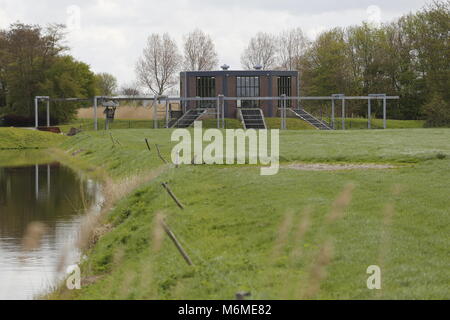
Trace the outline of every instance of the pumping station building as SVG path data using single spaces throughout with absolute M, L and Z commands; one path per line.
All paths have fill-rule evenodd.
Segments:
M 180 73 L 180 96 L 184 98 L 195 98 L 216 97 L 220 95 L 227 97 L 243 98 L 238 100 L 230 100 L 224 101 L 224 118 L 239 118 L 238 109 L 261 109 L 265 117 L 276 117 L 280 107 L 281 100 L 253 100 L 250 98 L 261 97 L 265 97 L 298 96 L 299 76 L 297 71 L 287 71 L 265 70 L 258 66 L 251 70 L 229 70 L 229 66 L 223 65 L 222 70 L 214 71 L 192 71 Z M 183 111 L 202 108 L 215 108 L 215 101 L 186 101 L 183 105 Z M 288 107 L 292 108 L 296 108 L 297 101 L 287 101 Z

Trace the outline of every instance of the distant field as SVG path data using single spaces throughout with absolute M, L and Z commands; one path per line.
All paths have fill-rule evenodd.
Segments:
M 121 106 L 117 108 L 115 114 L 117 119 L 138 120 L 147 119 L 153 119 L 153 109 L 149 107 L 137 106 Z M 94 112 L 93 107 L 89 108 L 81 108 L 77 110 L 77 118 L 83 119 L 84 118 L 93 118 Z M 165 113 L 165 105 L 158 105 L 158 117 L 164 117 Z M 98 107 L 98 110 L 97 110 L 99 117 L 104 117 L 104 107 Z

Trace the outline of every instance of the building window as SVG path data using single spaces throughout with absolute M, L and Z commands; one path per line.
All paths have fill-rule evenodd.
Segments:
M 215 77 L 197 77 L 196 80 L 196 96 L 199 97 L 215 97 Z M 210 108 L 215 106 L 214 101 L 198 101 L 197 103 L 197 107 L 200 108 Z
M 281 76 L 277 78 L 278 90 L 278 96 L 280 96 L 284 94 L 288 97 L 291 96 L 291 77 L 289 76 Z M 290 108 L 291 104 L 291 100 L 287 100 L 287 107 Z M 281 107 L 281 100 L 279 100 L 279 107 Z
M 237 97 L 256 97 L 260 96 L 260 84 L 259 77 L 237 77 Z M 250 108 L 255 107 L 259 107 L 259 101 L 251 100 L 241 100 L 241 107 Z

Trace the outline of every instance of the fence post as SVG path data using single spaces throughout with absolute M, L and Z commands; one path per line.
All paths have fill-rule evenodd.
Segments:
M 48 96 L 46 100 L 47 100 L 47 127 L 50 127 L 50 99 Z
M 39 127 L 38 126 L 38 102 L 39 104 L 38 99 L 39 98 L 35 97 L 35 102 L 34 100 L 35 104 L 35 128 Z
M 94 130 L 96 131 L 98 130 L 98 126 L 97 109 L 98 100 L 97 98 L 99 97 L 95 96 L 94 99 Z
M 286 130 L 286 98 L 286 94 L 283 94 L 281 95 L 282 99 L 282 104 L 281 115 L 281 128 L 282 130 Z
M 219 130 L 221 122 L 220 119 L 221 114 L 220 103 L 220 95 L 218 95 L 216 102 L 216 113 L 217 127 Z
M 371 129 L 371 100 L 369 97 L 368 102 L 368 129 Z
M 387 127 L 387 102 L 386 95 L 384 95 L 383 100 L 383 126 L 385 130 Z
M 225 102 L 224 95 L 219 95 L 220 105 L 221 103 L 222 117 L 222 128 L 225 129 Z
M 157 109 L 157 106 L 159 102 L 158 97 L 159 96 L 155 95 L 153 105 L 153 128 L 156 129 L 158 128 Z
M 165 127 L 168 128 L 169 124 L 169 101 L 167 98 L 165 102 L 166 112 L 166 116 L 165 119 L 166 117 L 165 121 L 166 119 Z
M 342 130 L 345 130 L 345 97 L 342 97 Z
M 331 114 L 332 112 L 331 119 L 331 124 L 333 131 L 335 128 L 335 101 L 333 97 L 332 99 L 332 107 Z

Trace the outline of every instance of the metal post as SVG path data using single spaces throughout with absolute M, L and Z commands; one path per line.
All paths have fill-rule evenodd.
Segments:
M 95 96 L 94 99 L 94 130 L 96 131 L 98 130 L 98 126 L 97 111 L 97 96 Z
M 345 130 L 345 97 L 342 97 L 342 130 Z
M 153 128 L 156 129 L 158 128 L 157 111 L 157 105 L 159 101 L 158 102 L 158 97 L 155 95 L 153 106 L 154 110 L 153 108 L 153 124 L 154 122 Z
M 47 127 L 50 127 L 50 99 L 48 98 L 46 99 L 47 103 Z
M 39 167 L 36 163 L 35 168 L 35 197 L 37 201 L 39 197 Z
M 39 102 L 37 97 L 35 97 L 35 128 L 39 127 L 38 126 L 38 104 Z
M 188 83 L 187 72 L 185 72 L 185 76 L 184 91 L 184 98 L 187 98 L 188 96 Z M 184 103 L 182 105 L 183 114 L 186 113 L 187 108 L 189 103 L 188 101 L 184 101 Z
M 332 128 L 334 131 L 335 127 L 335 101 L 333 98 L 332 100 L 331 121 Z
M 371 129 L 371 100 L 369 97 L 368 102 L 368 129 Z
M 216 101 L 216 110 L 217 126 L 218 130 L 220 127 L 221 122 L 220 119 L 221 115 L 220 104 L 220 100 L 219 95 Z
M 385 130 L 387 127 L 387 103 L 386 96 L 384 96 L 383 101 L 383 126 Z
M 50 178 L 51 174 L 50 170 L 51 170 L 49 163 L 47 166 L 47 193 L 49 197 L 50 193 L 50 188 L 51 190 L 50 185 L 51 185 Z
M 286 94 L 283 94 L 282 97 L 282 108 L 281 113 L 282 117 L 281 122 L 281 128 L 282 130 L 286 130 L 286 102 L 287 102 L 286 98 Z
M 221 100 L 222 116 L 222 128 L 225 129 L 225 102 L 224 95 L 220 95 L 219 98 Z
M 167 98 L 165 102 L 166 112 L 166 122 L 165 127 L 168 128 L 169 122 L 169 101 Z
M 217 127 L 220 128 L 225 128 L 225 97 L 223 94 L 219 94 L 217 101 L 218 105 L 217 107 L 220 115 L 221 120 L 220 126 Z

